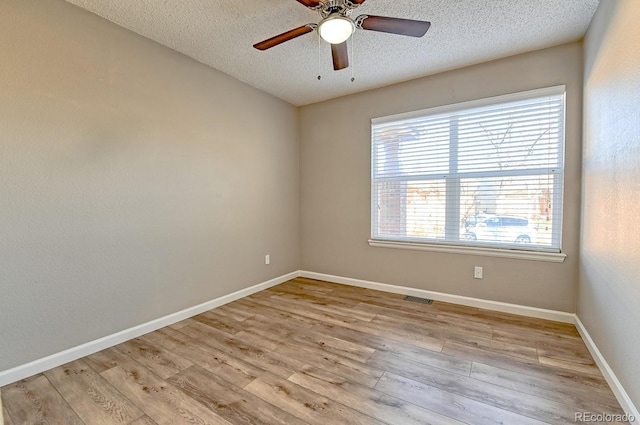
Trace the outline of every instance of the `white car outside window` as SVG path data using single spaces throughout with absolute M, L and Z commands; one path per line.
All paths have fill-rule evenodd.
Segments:
M 522 244 L 537 243 L 537 231 L 535 227 L 531 225 L 529 219 L 524 217 L 498 215 L 489 217 L 473 226 L 469 227 L 464 235 L 464 239 L 471 241 L 478 241 L 502 243 L 513 244 Z

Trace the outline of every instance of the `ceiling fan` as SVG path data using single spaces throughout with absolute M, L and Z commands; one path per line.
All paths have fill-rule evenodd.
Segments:
M 322 18 L 318 24 L 310 23 L 291 30 L 255 44 L 253 47 L 259 50 L 265 50 L 313 31 L 317 29 L 320 37 L 331 44 L 334 71 L 349 67 L 348 51 L 346 42 L 356 29 L 360 29 L 416 37 L 423 37 L 432 23 L 424 21 L 369 15 L 361 15 L 354 19 L 350 18 L 352 11 L 367 0 L 295 0 L 312 10 L 319 12 Z

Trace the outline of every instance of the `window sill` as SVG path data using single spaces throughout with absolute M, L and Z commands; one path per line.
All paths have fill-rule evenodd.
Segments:
M 567 255 L 563 253 L 558 253 L 535 251 L 528 251 L 464 246 L 442 245 L 378 240 L 368 240 L 369 246 L 376 247 L 414 250 L 447 253 L 470 255 L 488 256 L 495 257 L 516 259 L 534 261 L 539 261 L 560 263 L 564 262 Z

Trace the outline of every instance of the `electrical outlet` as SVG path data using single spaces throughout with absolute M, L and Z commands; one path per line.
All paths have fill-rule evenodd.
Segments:
M 266 255 L 265 256 L 265 265 L 270 265 L 270 255 L 268 254 Z
M 478 279 L 482 279 L 483 277 L 483 267 L 475 266 L 474 269 L 474 278 Z

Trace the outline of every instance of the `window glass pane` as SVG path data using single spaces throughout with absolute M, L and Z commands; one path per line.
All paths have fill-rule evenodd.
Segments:
M 546 168 L 557 166 L 560 156 L 558 140 L 561 129 L 560 120 L 560 102 L 546 99 L 542 99 L 535 102 L 513 102 L 487 112 L 481 109 L 473 113 L 458 114 L 458 135 L 459 143 L 458 168 L 459 172 L 478 171 L 504 171 L 508 170 Z
M 423 238 L 444 240 L 445 234 L 445 206 L 446 198 L 445 183 L 443 179 L 423 182 L 411 182 L 408 186 L 407 219 L 407 236 L 411 238 Z
M 444 179 L 437 180 L 404 182 L 387 182 L 378 184 L 378 208 L 379 220 L 378 235 L 382 237 L 404 239 L 424 238 L 444 240 L 445 230 L 445 200 L 446 195 Z
M 393 127 L 385 126 L 374 129 L 374 138 L 377 142 L 374 146 L 374 155 L 377 159 L 377 166 L 374 171 L 376 177 L 394 176 L 400 174 L 404 176 L 418 176 L 425 173 L 447 173 L 449 166 L 449 120 L 438 119 L 440 120 L 428 120 L 428 123 L 412 120 Z
M 551 248 L 553 244 L 553 195 L 554 175 L 547 175 L 461 179 L 463 208 L 461 208 L 460 221 L 464 229 L 462 239 L 473 244 L 528 244 Z

